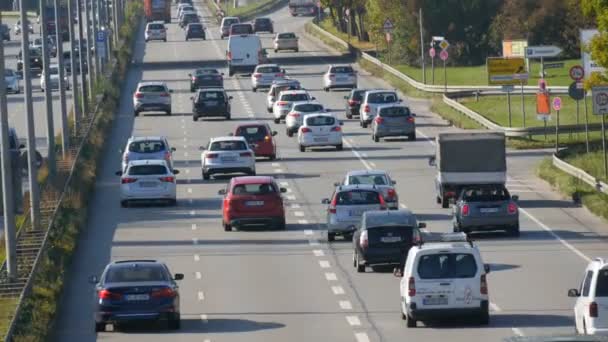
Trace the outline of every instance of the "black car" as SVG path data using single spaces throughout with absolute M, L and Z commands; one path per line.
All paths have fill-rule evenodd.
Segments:
M 266 32 L 273 33 L 274 31 L 273 27 L 273 23 L 270 18 L 256 18 L 253 23 L 254 33 L 261 32 Z
M 223 88 L 223 73 L 220 73 L 217 69 L 211 68 L 200 68 L 195 70 L 193 74 L 189 74 L 190 80 L 190 91 L 193 92 L 197 89 L 206 88 Z
M 346 118 L 351 119 L 354 115 L 358 116 L 362 100 L 365 93 L 368 89 L 352 89 L 350 94 L 343 97 L 346 101 Z
M 42 70 L 43 68 L 42 55 L 42 49 L 40 48 L 33 48 L 29 47 L 29 53 L 30 69 L 37 69 Z M 24 70 L 23 69 L 23 55 L 22 51 L 20 51 L 18 57 L 17 67 L 18 71 Z
M 200 23 L 200 19 L 198 15 L 195 13 L 187 13 L 182 16 L 180 23 L 179 22 L 180 27 L 185 28 L 188 24 L 195 23 Z
M 4 41 L 10 41 L 10 28 L 5 24 L 0 24 L 0 39 L 2 39 Z
M 200 89 L 195 96 L 191 98 L 193 102 L 193 121 L 198 121 L 198 117 L 222 116 L 229 120 L 231 116 L 231 110 L 230 101 L 233 97 L 227 95 L 224 89 L 220 88 L 210 88 L 208 89 Z
M 105 331 L 106 324 L 112 324 L 136 321 L 163 321 L 168 329 L 175 330 L 180 329 L 180 299 L 179 288 L 176 281 L 184 278 L 183 274 L 171 274 L 166 264 L 155 260 L 126 260 L 113 262 L 108 265 L 99 279 L 95 276 L 90 277 L 89 281 L 95 285 L 95 300 L 96 304 L 95 317 L 95 332 Z
M 206 39 L 206 35 L 204 26 L 200 23 L 189 23 L 185 31 L 185 40 L 187 41 L 190 39 L 197 38 L 205 40 Z
M 357 272 L 365 272 L 366 266 L 385 265 L 398 265 L 404 262 L 404 259 L 412 246 L 416 243 L 420 241 L 420 228 L 427 226 L 423 223 L 418 223 L 414 214 L 408 210 L 376 210 L 372 211 L 367 211 L 363 214 L 360 228 L 356 230 L 353 236 L 353 244 L 354 250 L 353 265 L 357 270 Z

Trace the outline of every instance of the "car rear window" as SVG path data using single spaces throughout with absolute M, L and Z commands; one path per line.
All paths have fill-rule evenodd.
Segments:
M 162 24 L 148 24 L 148 28 L 150 29 L 157 30 L 164 29 L 164 25 Z
M 278 35 L 279 40 L 280 39 L 291 39 L 296 38 L 295 34 L 293 33 L 282 33 Z
M 49 67 L 49 73 L 52 75 L 57 75 L 59 74 L 59 70 L 57 66 L 52 66 L 54 67 Z
M 345 67 L 339 66 L 341 67 L 333 67 L 330 69 L 330 73 L 354 73 L 354 71 L 352 67 L 348 66 L 343 66 Z
M 140 86 L 139 88 L 139 92 L 165 92 L 166 90 L 164 86 L 162 85 L 147 85 L 143 86 Z
M 367 102 L 372 103 L 390 103 L 397 102 L 398 97 L 397 97 L 396 93 L 392 92 L 388 92 L 384 93 L 372 93 L 368 95 L 368 97 Z
M 473 255 L 468 253 L 442 253 L 438 254 L 424 255 L 420 257 L 417 270 L 421 279 L 434 279 L 457 278 L 473 278 L 477 272 L 477 264 Z
M 256 18 L 255 21 L 256 24 L 266 24 L 270 23 L 270 19 L 268 18 Z
M 489 187 L 484 187 L 467 188 L 463 190 L 463 199 L 466 201 L 476 202 L 479 201 L 501 201 L 508 200 L 510 197 L 507 189 L 503 187 Z
M 336 193 L 336 205 L 363 205 L 380 204 L 380 199 L 378 193 L 374 191 L 360 190 L 355 190 L 351 191 L 344 191 Z
M 146 141 L 136 141 L 131 143 L 128 148 L 129 152 L 142 153 L 155 153 L 163 151 L 166 149 L 165 142 L 158 140 L 148 140 Z
M 265 194 L 278 193 L 273 184 L 269 183 L 261 183 L 259 184 L 239 184 L 234 186 L 232 192 L 235 195 L 261 195 Z
M 5 77 L 13 77 L 14 75 L 14 74 L 13 70 L 9 69 L 5 69 L 4 74 Z
M 301 88 L 300 84 L 291 84 L 287 85 L 283 85 L 274 87 L 272 91 L 273 96 L 275 96 L 281 92 L 283 91 L 290 90 L 300 90 Z
M 236 135 L 245 137 L 247 141 L 260 141 L 264 139 L 267 135 L 268 134 L 267 129 L 263 126 L 250 126 L 246 127 L 241 127 L 237 129 Z
M 236 34 L 246 34 L 253 33 L 253 30 L 251 25 L 247 24 L 234 24 L 230 26 L 231 33 Z
M 284 101 L 296 102 L 297 101 L 307 101 L 310 99 L 309 98 L 308 94 L 302 93 L 300 94 L 286 94 L 282 95 L 281 100 Z
M 204 75 L 215 74 L 219 74 L 219 71 L 215 69 L 197 69 L 195 72 L 196 75 Z
M 370 245 L 380 243 L 384 244 L 389 243 L 412 243 L 413 237 L 413 228 L 406 226 L 383 226 L 379 227 L 375 227 L 370 229 L 367 229 L 368 233 L 368 237 Z
M 258 67 L 257 70 L 258 73 L 280 73 L 281 71 L 281 69 L 279 67 L 275 66 L 269 66 L 267 67 Z
M 239 20 L 237 19 L 231 18 L 233 19 L 225 19 L 223 25 L 223 27 L 229 27 L 233 24 L 235 24 L 239 23 Z
M 189 24 L 188 27 L 189 30 L 194 31 L 198 31 L 202 30 L 202 25 L 200 24 Z
M 365 221 L 366 219 L 366 225 L 372 227 L 388 225 L 398 225 L 401 227 L 408 226 L 406 227 L 411 227 L 415 226 L 415 219 L 410 215 L 406 215 L 392 214 L 388 215 L 384 214 L 380 215 L 376 215 L 372 214 L 366 216 Z
M 367 174 L 365 175 L 360 175 L 350 176 L 348 180 L 349 184 L 360 184 L 381 185 L 388 185 L 388 180 L 386 176 L 382 174 Z
M 351 96 L 352 100 L 359 101 L 361 101 L 363 98 L 364 93 L 365 95 L 365 90 L 357 90 L 359 91 L 354 91 Z
M 382 117 L 396 117 L 409 116 L 410 114 L 409 108 L 405 107 L 390 107 L 386 108 L 382 108 L 380 111 L 379 115 Z
M 319 104 L 299 104 L 294 106 L 293 110 L 300 112 L 309 113 L 315 112 L 319 112 L 324 110 L 323 106 Z
M 335 123 L 335 118 L 332 116 L 311 116 L 313 117 L 308 117 L 306 118 L 306 122 L 307 126 L 327 126 L 334 125 Z
M 105 282 L 111 283 L 120 282 L 136 282 L 159 281 L 167 281 L 170 279 L 162 266 L 140 265 L 135 265 L 133 266 L 122 266 L 109 268 L 105 277 Z
M 598 297 L 608 297 L 608 269 L 601 269 L 598 273 L 596 285 L 596 290 L 595 295 Z
M 223 92 L 218 92 L 220 91 L 214 92 L 207 91 L 205 92 L 201 92 L 200 91 L 198 100 L 200 101 L 215 100 L 219 100 L 223 101 L 225 97 L 224 96 Z
M 212 143 L 209 149 L 211 151 L 227 151 L 246 150 L 247 146 L 245 142 L 241 141 L 217 141 Z
M 130 167 L 128 173 L 128 175 L 163 175 L 167 173 L 167 168 L 163 165 L 159 165 L 153 164 L 155 165 L 135 165 Z

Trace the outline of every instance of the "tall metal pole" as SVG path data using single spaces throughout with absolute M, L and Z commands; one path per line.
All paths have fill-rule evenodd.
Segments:
M 94 59 L 92 52 L 92 50 L 95 46 L 93 41 L 92 36 L 93 25 L 91 17 L 91 4 L 88 2 L 91 0 L 83 0 L 84 4 L 85 26 L 84 32 L 86 33 L 86 54 L 88 67 L 87 90 L 87 95 L 86 99 L 92 95 L 93 87 L 93 82 L 96 76 L 95 72 Z M 85 100 L 87 110 L 83 112 L 85 115 L 89 115 L 88 104 L 88 100 Z
M 22 66 L 24 85 L 24 103 L 26 111 L 27 141 L 28 174 L 31 223 L 32 230 L 38 230 L 40 226 L 40 213 L 39 192 L 37 174 L 36 146 L 35 133 L 35 125 L 33 111 L 31 72 L 30 65 L 28 20 L 24 0 L 20 0 L 20 17 L 22 28 L 22 39 L 21 43 L 23 68 Z
M 560 123 L 559 122 L 560 114 L 560 110 L 556 110 L 556 121 L 555 140 L 555 155 L 556 153 L 556 156 L 559 151 L 559 127 Z
M 81 88 L 81 96 L 80 100 L 81 104 L 81 111 L 82 117 L 87 116 L 88 112 L 87 90 L 86 75 L 88 71 L 90 77 L 91 67 L 90 60 L 86 57 L 90 54 L 83 50 L 84 40 L 84 26 L 83 22 L 81 1 L 82 1 L 86 4 L 86 0 L 79 0 L 75 0 L 77 4 L 77 8 L 79 32 L 79 37 L 78 46 L 80 61 Z M 90 50 L 87 45 L 84 50 Z M 85 64 L 85 58 L 87 62 Z
M 78 102 L 79 87 L 77 75 L 77 70 L 80 70 L 81 74 L 83 72 L 81 58 L 76 59 L 76 54 L 77 48 L 74 19 L 73 2 L 78 0 L 67 0 L 69 24 L 70 48 L 70 66 L 71 72 L 72 94 L 72 102 L 74 117 L 74 131 L 77 132 L 80 122 L 80 118 L 82 117 L 81 108 Z M 63 136 L 64 140 L 69 140 L 69 137 L 68 126 L 61 126 L 64 131 Z M 69 141 L 64 142 L 64 149 L 69 147 Z M 80 6 L 76 6 L 77 12 Z M 79 57 L 82 52 L 78 52 Z
M 602 144 L 603 152 L 604 172 L 604 179 L 608 181 L 608 159 L 606 147 L 606 114 L 602 114 Z
M 55 134 L 53 116 L 53 110 L 52 87 L 50 83 L 50 62 L 48 38 L 47 25 L 47 16 L 46 9 L 47 5 L 45 0 L 40 0 L 40 9 L 42 44 L 42 51 L 43 71 L 42 75 L 45 86 L 45 99 L 47 123 L 47 143 L 48 149 L 47 164 L 49 176 L 50 179 L 54 179 L 56 172 L 56 159 L 55 138 Z M 59 17 L 55 17 L 55 28 L 56 32 L 60 31 Z M 57 41 L 57 45 L 61 44 L 61 41 Z
M 580 100 L 576 100 L 576 123 L 577 127 L 579 126 L 580 122 Z M 578 140 L 579 136 L 578 127 L 577 129 L 576 136 Z
M 56 24 L 57 57 L 59 68 L 59 89 L 60 101 L 61 123 L 60 127 L 61 133 L 61 139 L 62 155 L 65 159 L 68 153 L 69 143 L 68 118 L 67 113 L 66 94 L 65 73 L 65 69 L 63 55 L 63 33 L 58 25 L 60 16 L 63 15 L 63 11 L 61 11 L 60 2 L 59 0 L 54 0 Z M 72 17 L 71 13 L 68 13 L 68 17 Z M 71 26 L 71 20 L 69 22 Z M 70 31 L 72 28 L 70 25 Z
M 589 153 L 590 152 L 589 139 L 589 126 L 588 115 L 587 96 L 587 91 L 585 90 L 584 104 L 585 110 L 585 130 L 586 148 L 586 152 Z
M 521 85 L 521 100 L 522 106 L 521 104 L 522 111 L 523 125 L 524 129 L 526 126 L 526 121 L 525 102 L 524 87 L 524 83 L 522 80 Z
M 508 111 L 509 128 L 510 127 L 512 127 L 512 117 L 511 102 L 510 89 L 508 89 L 507 92 Z
M 113 7 L 112 5 L 113 13 L 114 29 L 114 33 L 115 49 L 118 49 L 119 34 L 119 30 L 120 26 L 119 27 L 118 6 L 118 0 L 113 0 Z
M 419 17 L 420 35 L 421 55 L 422 72 L 423 76 L 423 84 L 426 84 L 426 80 L 425 61 L 424 49 L 423 28 L 423 15 L 422 8 L 420 8 L 419 11 Z
M 94 86 L 97 77 L 99 77 L 100 71 L 100 57 L 99 52 L 97 48 L 97 36 L 99 29 L 98 24 L 99 26 L 100 22 L 99 18 L 100 14 L 98 5 L 100 0 L 92 0 L 91 7 L 92 27 L 92 31 L 90 36 L 92 35 L 91 39 L 89 42 L 89 46 L 95 48 L 94 58 L 95 68 L 95 78 L 91 78 L 90 81 Z M 90 89 L 90 97 L 93 94 L 92 89 Z
M 0 76 L 0 137 L 1 141 L 0 146 L 1 150 L 0 155 L 0 161 L 2 169 L 1 176 L 4 219 L 4 234 L 6 253 L 6 269 L 9 280 L 14 280 L 17 276 L 16 249 L 16 235 L 13 187 L 12 163 L 9 144 L 8 104 L 7 104 L 5 78 Z M 4 51 L 4 42 L 0 39 L 0 75 L 4 75 L 5 70 Z M 0 12 L 0 24 L 2 24 L 2 17 Z

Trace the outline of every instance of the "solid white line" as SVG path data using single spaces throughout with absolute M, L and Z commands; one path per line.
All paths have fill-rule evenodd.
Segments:
M 326 280 L 331 281 L 337 281 L 337 277 L 335 273 L 325 273 L 325 276 Z
M 433 146 L 437 145 L 436 144 L 435 141 L 429 138 L 429 136 L 428 136 L 421 131 L 417 129 L 416 131 L 417 133 L 418 134 L 422 136 Z
M 407 209 L 407 206 L 405 204 L 401 203 L 400 202 L 400 207 L 404 209 Z
M 201 279 L 202 277 L 202 276 L 201 272 L 196 271 L 198 272 L 195 273 L 196 279 Z
M 299 224 L 306 225 L 309 223 L 308 220 L 304 219 L 299 219 L 298 222 Z M 305 233 L 306 235 L 306 230 Z
M 284 182 L 280 182 L 280 185 L 284 187 L 285 187 L 289 186 L 289 182 L 283 181 Z
M 376 166 L 377 165 L 373 162 L 370 162 L 370 165 L 375 168 Z
M 361 322 L 357 316 L 346 316 L 346 319 L 350 326 L 360 326 L 361 324 Z
M 326 255 L 325 254 L 323 250 L 322 250 L 313 250 L 313 254 L 318 257 Z
M 355 333 L 355 337 L 357 342 L 370 342 L 370 340 L 367 334 L 363 332 L 359 333 Z
M 185 173 L 190 173 L 190 171 L 191 170 L 187 169 L 186 168 Z
M 344 289 L 340 286 L 332 286 L 332 292 L 336 295 L 343 295 L 345 293 Z
M 284 173 L 284 170 L 282 169 L 275 169 L 274 172 L 277 173 Z
M 200 256 L 197 254 L 194 255 L 194 260 L 197 261 L 201 260 L 200 259 Z
M 350 301 L 344 300 L 346 301 L 339 301 L 339 306 L 340 304 L 341 309 L 346 310 L 351 310 L 352 308 L 352 303 L 351 305 Z
M 299 211 L 295 211 L 294 214 L 297 217 L 303 217 L 305 216 L 304 212 Z
M 208 318 L 206 314 L 201 314 L 200 316 L 201 322 L 202 320 L 205 324 L 208 320 Z
M 313 235 L 313 231 L 311 230 L 304 230 L 304 234 L 307 235 Z
M 373 169 L 361 155 L 358 151 L 355 150 L 353 146 L 349 143 L 347 141 L 346 146 L 351 148 L 351 152 L 362 162 L 365 167 L 369 170 Z
M 187 157 L 188 157 L 189 153 L 188 152 L 184 152 L 184 156 Z
M 203 291 L 199 291 L 198 293 L 198 297 L 199 301 L 205 300 L 204 299 L 205 297 Z
M 323 268 L 330 268 L 331 266 L 329 261 L 325 260 L 320 260 L 319 263 L 320 267 Z
M 196 230 L 197 228 L 197 224 L 192 224 L 191 226 L 192 230 Z
M 490 309 L 495 312 L 499 312 L 501 311 L 500 307 L 496 304 L 492 302 L 490 302 Z
M 523 332 L 518 328 L 513 327 L 512 330 L 514 334 L 521 337 L 525 336 Z
M 293 203 L 290 205 L 291 209 L 299 209 L 301 207 L 300 204 L 296 203 Z
M 368 154 L 364 152 L 360 154 L 363 156 L 361 157 L 367 158 L 368 156 Z

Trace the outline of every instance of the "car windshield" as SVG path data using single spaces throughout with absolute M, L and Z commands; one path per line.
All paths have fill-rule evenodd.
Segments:
M 195 72 L 196 75 L 202 75 L 215 74 L 219 74 L 219 71 L 215 69 L 197 69 Z
M 294 33 L 282 33 L 280 34 L 279 34 L 278 38 L 281 39 L 292 39 L 296 37 Z
M 243 141 L 217 141 L 212 143 L 209 149 L 209 151 L 230 151 L 247 150 L 247 146 L 245 142 Z
M 155 140 L 148 141 L 138 141 L 132 142 L 129 146 L 129 152 L 142 153 L 155 153 L 163 151 L 166 149 L 165 145 L 163 141 Z
M 296 111 L 305 113 L 318 112 L 323 111 L 323 106 L 319 104 L 299 104 L 294 106 L 293 110 Z
M 13 77 L 15 76 L 13 70 L 9 69 L 5 69 L 4 74 L 5 77 Z
M 358 175 L 350 176 L 348 180 L 349 185 L 350 184 L 359 184 L 380 185 L 387 185 L 388 181 L 386 175 L 382 174 L 366 174 L 364 175 Z
M 368 95 L 368 97 L 367 102 L 372 103 L 392 103 L 397 101 L 397 97 L 396 93 L 392 92 L 386 92 L 384 93 L 372 93 Z
M 335 123 L 335 118 L 332 116 L 313 116 L 311 117 L 307 117 L 306 120 L 306 125 L 309 126 L 333 126 Z
M 477 265 L 474 256 L 468 253 L 440 253 L 442 254 L 421 255 L 418 265 L 417 272 L 421 279 L 434 279 L 457 278 L 473 278 L 477 272 Z
M 191 31 L 201 31 L 202 29 L 202 25 L 200 24 L 189 24 L 188 29 Z
M 164 25 L 162 24 L 148 24 L 149 29 L 155 30 L 159 30 L 164 29 Z
M 140 176 L 151 175 L 163 175 L 167 174 L 167 168 L 163 165 L 154 164 L 152 165 L 134 165 L 130 167 L 128 171 L 128 175 L 136 175 Z
M 217 101 L 224 101 L 225 98 L 223 92 L 218 91 L 216 92 L 207 91 L 205 92 L 200 92 L 199 94 L 198 101 L 200 102 L 212 100 Z
M 378 193 L 374 191 L 362 190 L 354 190 L 350 191 L 337 192 L 336 196 L 336 205 L 363 205 L 380 204 L 380 198 Z
M 268 66 L 264 67 L 258 67 L 257 70 L 258 73 L 280 73 L 281 71 L 281 69 L 277 66 Z
M 37 57 L 41 56 L 41 49 L 35 48 L 34 49 L 30 49 L 29 51 L 30 55 L 30 57 Z
M 395 215 L 389 214 L 391 215 L 370 215 L 366 216 L 366 225 L 375 227 L 386 226 L 395 226 L 397 225 L 401 227 L 405 226 L 412 227 L 414 226 L 413 221 L 410 216 L 402 215 Z
M 503 187 L 499 187 L 481 186 L 483 187 L 467 188 L 464 189 L 462 195 L 463 200 L 471 202 L 499 201 L 508 200 L 510 197 L 507 189 Z
M 251 25 L 247 24 L 232 24 L 230 28 L 232 33 L 239 34 L 245 34 L 254 32 L 252 30 L 252 29 Z
M 405 107 L 390 107 L 388 108 L 382 108 L 378 114 L 382 117 L 396 117 L 409 116 L 410 114 L 409 108 Z
M 268 18 L 256 18 L 255 21 L 256 24 L 268 24 L 270 23 L 270 19 Z
M 164 86 L 162 85 L 147 85 L 143 86 L 140 86 L 139 88 L 139 92 L 165 92 L 166 90 Z
M 596 290 L 595 295 L 598 297 L 608 297 L 608 269 L 601 269 L 598 273 L 596 286 Z
M 57 66 L 53 66 L 55 67 L 49 67 L 49 71 L 50 75 L 57 75 L 59 74 L 59 70 Z
M 33 45 L 39 46 L 42 45 L 42 40 L 41 38 L 38 38 L 34 39 L 34 40 L 32 44 Z
M 345 66 L 343 67 L 333 67 L 330 69 L 330 73 L 354 73 L 353 68 L 349 66 Z
M 269 183 L 262 183 L 260 184 L 239 184 L 234 186 L 232 192 L 235 195 L 258 195 L 278 193 L 274 185 Z
M 292 102 L 301 101 L 305 101 L 309 100 L 309 98 L 308 94 L 304 93 L 299 93 L 301 94 L 285 94 L 281 97 L 281 101 L 288 101 Z
M 169 278 L 162 266 L 143 265 L 137 264 L 130 266 L 121 266 L 109 268 L 105 277 L 105 282 L 109 283 L 124 282 L 143 282 L 164 281 L 168 281 Z
M 198 18 L 197 14 L 193 13 L 186 13 L 184 17 L 189 20 L 195 19 L 199 19 Z
M 255 142 L 264 140 L 268 133 L 266 128 L 263 126 L 250 126 L 246 127 L 239 127 L 237 130 L 236 135 L 245 137 L 245 140 Z
M 225 19 L 224 22 L 223 27 L 229 27 L 233 24 L 239 23 L 239 20 L 237 19 L 232 18 L 230 19 Z

